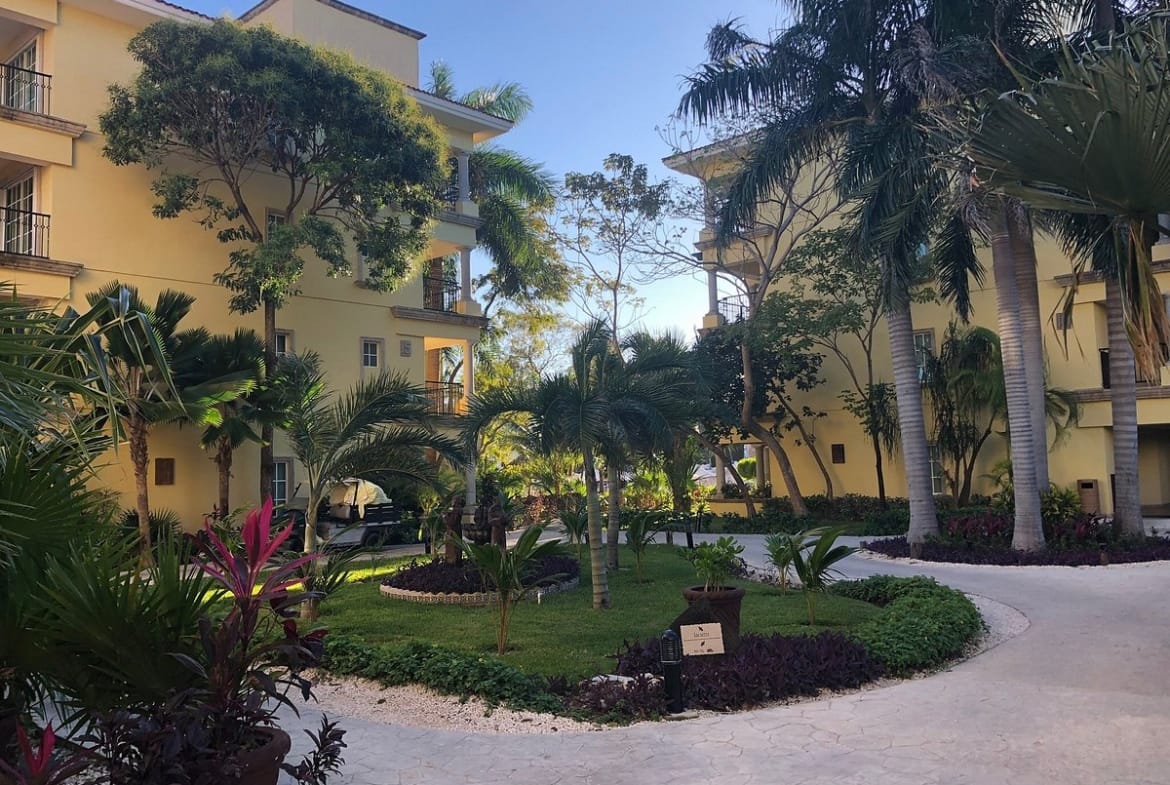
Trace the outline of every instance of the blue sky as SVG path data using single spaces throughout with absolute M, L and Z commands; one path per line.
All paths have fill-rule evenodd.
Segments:
M 704 38 L 712 25 L 734 15 L 758 35 L 775 26 L 781 8 L 776 0 L 597 0 L 581 3 L 558 0 L 503 0 L 493 3 L 464 0 L 348 0 L 352 4 L 426 33 L 419 54 L 424 71 L 431 60 L 442 59 L 452 66 L 461 90 L 502 80 L 522 82 L 535 101 L 534 112 L 501 142 L 543 163 L 558 177 L 569 171 L 595 171 L 609 152 L 622 152 L 650 165 L 656 177 L 670 174 L 659 160 L 669 152 L 654 129 L 668 119 L 681 94 L 681 78 L 703 60 Z M 690 334 L 706 309 L 705 282 L 687 278 L 659 283 L 643 292 L 649 303 L 645 324 L 654 329 L 675 328 Z M 253 4 L 248 0 L 179 0 L 180 4 L 210 14 L 238 15 Z

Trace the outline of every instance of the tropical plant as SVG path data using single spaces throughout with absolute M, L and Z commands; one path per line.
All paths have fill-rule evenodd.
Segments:
M 803 532 L 798 540 L 794 539 L 791 557 L 792 568 L 801 582 L 801 591 L 805 597 L 810 627 L 816 623 L 816 602 L 818 595 L 826 590 L 838 573 L 833 569 L 834 565 L 856 552 L 856 548 L 843 545 L 835 545 L 836 540 L 844 533 L 844 529 L 820 528 Z
M 721 536 L 714 542 L 704 542 L 692 549 L 680 549 L 680 553 L 695 569 L 697 577 L 703 582 L 704 591 L 717 591 L 728 587 L 728 578 L 739 570 L 741 562 L 740 555 L 744 549 L 733 537 Z
M 765 545 L 768 561 L 777 571 L 777 575 L 782 593 L 787 593 L 790 578 L 789 574 L 796 554 L 806 547 L 808 535 L 805 531 L 793 533 L 779 532 L 769 535 L 765 540 Z
M 484 577 L 489 578 L 496 587 L 497 637 L 497 654 L 506 654 L 510 622 L 516 604 L 537 587 L 537 583 L 530 582 L 528 572 L 543 559 L 564 554 L 565 550 L 559 540 L 538 542 L 543 533 L 543 527 L 535 526 L 525 530 L 511 549 L 502 548 L 493 544 L 478 545 L 461 540 L 460 545 L 464 553 L 476 566 Z M 555 581 L 559 576 L 544 579 L 546 583 Z
M 358 64 L 351 56 L 280 35 L 267 26 L 244 26 L 222 19 L 203 26 L 167 21 L 152 23 L 130 40 L 129 53 L 142 68 L 130 84 L 110 87 L 110 106 L 98 120 L 105 139 L 104 155 L 116 165 L 142 165 L 156 173 L 150 187 L 156 198 L 154 214 L 164 220 L 194 212 L 201 225 L 230 247 L 227 268 L 215 278 L 232 293 L 230 307 L 237 314 L 263 310 L 266 373 L 276 367 L 276 312 L 298 293 L 307 259 L 319 259 L 331 275 L 351 275 L 355 245 L 365 264 L 365 286 L 386 292 L 415 270 L 414 262 L 429 240 L 429 221 L 439 213 L 448 179 L 445 142 L 440 128 L 384 73 Z M 273 424 L 262 423 L 260 498 L 271 496 Z M 258 169 L 274 180 L 274 191 L 250 188 L 246 183 Z M 270 193 L 287 194 L 277 219 L 265 218 Z
M 586 503 L 582 501 L 572 508 L 563 510 L 559 515 L 559 519 L 565 530 L 571 544 L 576 546 L 578 559 L 581 559 L 581 548 L 587 539 L 589 522 L 588 508 Z
M 54 754 L 56 747 L 56 735 L 50 722 L 43 730 L 35 753 L 24 728 L 20 726 L 15 729 L 21 758 L 16 767 L 0 758 L 0 780 L 7 785 L 64 785 L 91 764 L 83 752 L 73 752 L 67 755 Z
M 674 416 L 688 382 L 685 376 L 686 360 L 676 349 L 645 337 L 632 336 L 622 343 L 631 355 L 624 363 L 617 361 L 613 337 L 604 323 L 595 320 L 580 333 L 570 352 L 570 368 L 567 372 L 545 377 L 535 384 L 492 390 L 474 398 L 464 424 L 464 438 L 468 451 L 473 451 L 484 428 L 507 415 L 520 415 L 509 426 L 519 430 L 544 451 L 560 449 L 580 454 L 584 463 L 594 608 L 608 607 L 610 603 L 603 546 L 597 458 L 615 442 L 646 444 L 666 440 L 677 422 Z
M 627 516 L 626 533 L 626 544 L 634 555 L 636 576 L 638 582 L 644 582 L 644 561 L 647 548 L 653 543 L 655 536 L 659 533 L 666 522 L 664 512 L 659 510 L 634 510 Z
M 1124 326 L 1133 347 L 1138 373 L 1153 379 L 1164 359 L 1170 328 L 1151 265 L 1151 247 L 1158 234 L 1157 215 L 1168 209 L 1163 166 L 1168 152 L 1159 145 L 1160 135 L 1149 131 L 1164 124 L 1170 90 L 1163 78 L 1170 58 L 1165 39 L 1166 17 L 1157 14 L 1125 25 L 1125 29 L 1105 42 L 1091 41 L 1064 47 L 1057 60 L 1058 75 L 1040 80 L 1021 79 L 1020 89 L 990 101 L 965 149 L 988 185 L 1040 208 L 1107 217 L 1094 245 L 1112 246 L 1117 265 L 1105 274 L 1117 288 L 1107 293 L 1113 319 Z M 1141 532 L 1140 499 L 1136 493 L 1136 449 L 1129 449 L 1117 457 L 1118 503 L 1117 516 L 1129 532 Z M 1135 407 L 1114 410 L 1116 434 L 1134 434 Z M 1129 399 L 1129 372 L 1124 373 L 1113 396 Z
M 110 304 L 97 318 L 97 325 L 108 328 L 121 320 L 120 314 L 131 312 L 142 314 L 143 318 L 128 329 L 105 329 L 100 334 L 106 356 L 109 383 L 117 388 L 120 404 L 113 411 L 118 416 L 119 431 L 126 435 L 135 482 L 141 556 L 144 566 L 151 560 L 150 513 L 148 491 L 148 437 L 152 425 L 167 422 L 188 422 L 211 425 L 222 423 L 222 415 L 217 407 L 250 391 L 256 382 L 246 373 L 235 373 L 186 385 L 173 370 L 188 366 L 203 349 L 209 335 L 202 329 L 179 331 L 179 324 L 189 313 L 195 298 L 170 289 L 161 292 L 152 306 L 140 299 L 137 288 L 113 281 L 87 296 L 88 303 L 95 308 L 104 303 Z
M 306 616 L 310 620 L 317 620 L 320 603 L 346 584 L 358 558 L 364 556 L 366 552 L 357 547 L 343 550 L 335 550 L 326 556 L 308 561 L 304 561 L 291 554 L 285 555 L 283 560 L 299 563 L 293 574 L 298 580 L 300 589 L 305 595 L 307 600 L 312 599 L 314 603 Z
M 420 484 L 435 482 L 439 466 L 425 459 L 425 449 L 434 450 L 441 457 L 459 464 L 462 455 L 454 440 L 435 432 L 435 419 L 424 390 L 408 381 L 404 376 L 386 372 L 362 381 L 341 398 L 326 388 L 318 356 L 309 352 L 291 361 L 282 381 L 286 389 L 281 393 L 291 402 L 286 431 L 293 453 L 304 470 L 307 498 L 304 552 L 311 553 L 317 549 L 316 528 L 318 506 L 335 485 L 348 477 L 395 476 Z

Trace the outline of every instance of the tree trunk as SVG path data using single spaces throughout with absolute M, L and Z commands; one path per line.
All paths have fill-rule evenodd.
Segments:
M 1114 475 L 1114 502 L 1113 507 L 1115 527 L 1128 534 L 1139 535 L 1144 533 L 1144 524 L 1141 512 L 1140 497 L 1135 364 L 1132 346 L 1125 328 L 1121 291 L 1114 275 L 1106 275 L 1106 298 L 1109 345 L 1109 366 L 1112 424 Z
M 274 454 L 273 446 L 274 428 L 270 421 L 262 423 L 261 432 L 260 463 L 259 481 L 260 487 L 259 497 L 262 503 L 272 498 Z M 266 299 L 263 305 L 264 329 L 264 344 L 265 358 L 264 383 L 271 379 L 276 365 L 276 304 Z
M 800 435 L 822 474 L 825 485 L 825 496 L 830 500 L 834 498 L 834 491 L 830 472 L 815 444 L 815 438 L 809 434 L 797 412 L 788 402 L 781 403 L 794 422 Z
M 1046 405 L 1046 366 L 1037 281 L 1037 262 L 1033 229 L 1030 218 L 1025 214 L 1010 222 L 1009 228 L 1014 266 L 1014 274 L 1019 300 L 1019 325 L 1029 403 L 1029 414 L 1035 457 L 1036 484 L 1042 494 L 1050 487 L 1048 461 L 1048 447 Z
M 136 408 L 131 410 L 128 420 L 129 450 L 134 469 L 140 555 L 140 564 L 145 569 L 153 564 L 152 542 L 149 518 L 150 512 L 148 496 L 148 449 L 147 436 L 148 426 L 142 414 Z
M 1014 495 L 1015 519 L 1012 543 L 1013 549 L 1028 551 L 1043 549 L 1045 544 L 1041 521 L 1039 491 L 1037 484 L 1029 389 L 1021 333 L 1020 304 L 1016 286 L 1015 261 L 1009 230 L 1010 220 L 1006 206 L 1001 202 L 994 204 L 991 219 L 991 243 L 998 315 L 998 325 L 1008 414 Z
M 616 461 L 607 461 L 608 511 L 607 538 L 607 566 L 609 570 L 616 571 L 619 566 L 619 543 L 620 521 L 621 493 L 620 464 Z
M 751 353 L 747 340 L 742 340 L 740 345 L 741 351 L 744 392 L 744 399 L 741 411 L 741 426 L 758 439 L 776 456 L 781 473 L 784 479 L 793 512 L 796 517 L 804 517 L 808 515 L 808 510 L 800 491 L 796 477 L 786 453 L 775 436 L 757 420 L 752 409 L 755 387 Z
M 218 474 L 218 511 L 221 519 L 226 518 L 230 512 L 230 487 L 231 471 L 233 460 L 233 451 L 230 439 L 225 437 L 219 439 L 216 455 L 214 460 L 217 466 Z
M 586 448 L 583 453 L 584 461 L 587 507 L 589 545 L 591 560 L 591 577 L 594 609 L 610 608 L 610 602 L 601 529 L 601 512 L 595 461 L 591 449 Z
M 1106 34 L 1112 32 L 1116 29 L 1116 16 L 1114 12 L 1112 0 L 1094 0 L 1095 8 L 1095 16 L 1093 28 L 1094 32 L 1099 35 Z
M 922 401 L 922 391 L 918 373 L 914 347 L 912 318 L 908 303 L 903 307 L 891 309 L 887 314 L 887 319 L 895 384 L 895 393 L 903 458 L 907 479 L 907 491 L 910 507 L 910 523 L 907 537 L 913 555 L 918 555 L 927 537 L 938 534 L 938 524 L 931 480 L 928 445 Z
M 320 499 L 310 490 L 305 512 L 305 527 L 303 552 L 307 554 L 317 552 L 317 545 L 316 526 Z
M 871 434 L 871 440 L 874 452 L 875 467 L 879 504 L 880 508 L 884 510 L 888 507 L 885 484 L 883 459 L 881 443 L 879 437 L 875 434 Z

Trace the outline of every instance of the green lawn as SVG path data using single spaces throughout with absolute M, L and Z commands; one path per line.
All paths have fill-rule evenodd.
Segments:
M 633 555 L 623 547 L 620 572 L 609 575 L 613 608 L 605 611 L 592 610 L 587 553 L 582 568 L 582 583 L 577 590 L 553 596 L 539 604 L 524 602 L 514 615 L 506 661 L 528 671 L 582 677 L 612 671 L 614 654 L 624 640 L 644 639 L 660 633 L 686 606 L 680 589 L 697 583 L 692 569 L 671 546 L 652 546 L 647 553 L 647 583 L 638 583 L 633 573 Z M 494 609 L 422 605 L 387 598 L 378 591 L 380 577 L 372 576 L 366 581 L 349 584 L 322 603 L 321 621 L 331 632 L 357 636 L 371 644 L 400 645 L 413 640 L 422 640 L 479 654 L 495 655 Z M 740 581 L 749 589 L 743 603 L 743 632 L 799 634 L 823 630 L 844 631 L 883 611 L 872 605 L 827 594 L 818 601 L 818 626 L 808 627 L 804 600 L 798 592 L 782 595 L 777 587 Z

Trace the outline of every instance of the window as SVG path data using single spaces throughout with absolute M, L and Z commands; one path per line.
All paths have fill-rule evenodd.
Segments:
M 1104 349 L 1099 349 L 1100 369 L 1103 389 L 1111 389 L 1110 368 L 1110 350 L 1106 348 Z
M 273 466 L 273 474 L 272 487 L 273 505 L 282 507 L 288 503 L 292 476 L 292 463 L 290 459 L 275 459 Z
M 175 459 L 171 458 L 155 458 L 155 486 L 175 485 Z
M 269 237 L 274 226 L 283 225 L 287 224 L 287 216 L 284 212 L 268 209 L 266 215 L 266 232 Z
M 400 342 L 400 357 L 411 357 L 413 346 L 411 339 L 402 339 Z
M 932 361 L 935 355 L 934 350 L 934 330 L 916 331 L 913 335 L 916 367 L 920 384 L 925 384 L 930 381 Z
M 34 191 L 32 174 L 11 184 L 3 189 L 3 237 L 3 252 L 32 256 L 36 251 L 34 225 Z
M 845 455 L 845 444 L 831 444 L 831 459 L 833 464 L 843 464 L 846 462 Z
M 942 457 L 940 448 L 936 445 L 928 445 L 932 492 L 935 495 L 941 495 L 945 493 L 945 475 L 942 463 Z
M 1158 226 L 1160 230 L 1156 243 L 1159 245 L 1170 243 L 1170 234 L 1166 233 L 1170 231 L 1170 213 L 1163 213 L 1158 215 Z
M 1060 331 L 1071 330 L 1073 326 L 1073 322 L 1072 313 L 1057 312 L 1054 317 L 1054 323 L 1056 330 Z
M 4 63 L 3 76 L 3 105 L 15 109 L 30 112 L 40 112 L 37 68 L 37 50 L 34 42 Z
M 370 370 L 376 371 L 382 367 L 383 343 L 382 339 L 375 339 L 363 338 L 361 342 L 361 367 L 363 371 Z
M 275 337 L 275 354 L 279 357 L 290 355 L 295 353 L 292 331 L 282 330 L 277 330 Z

